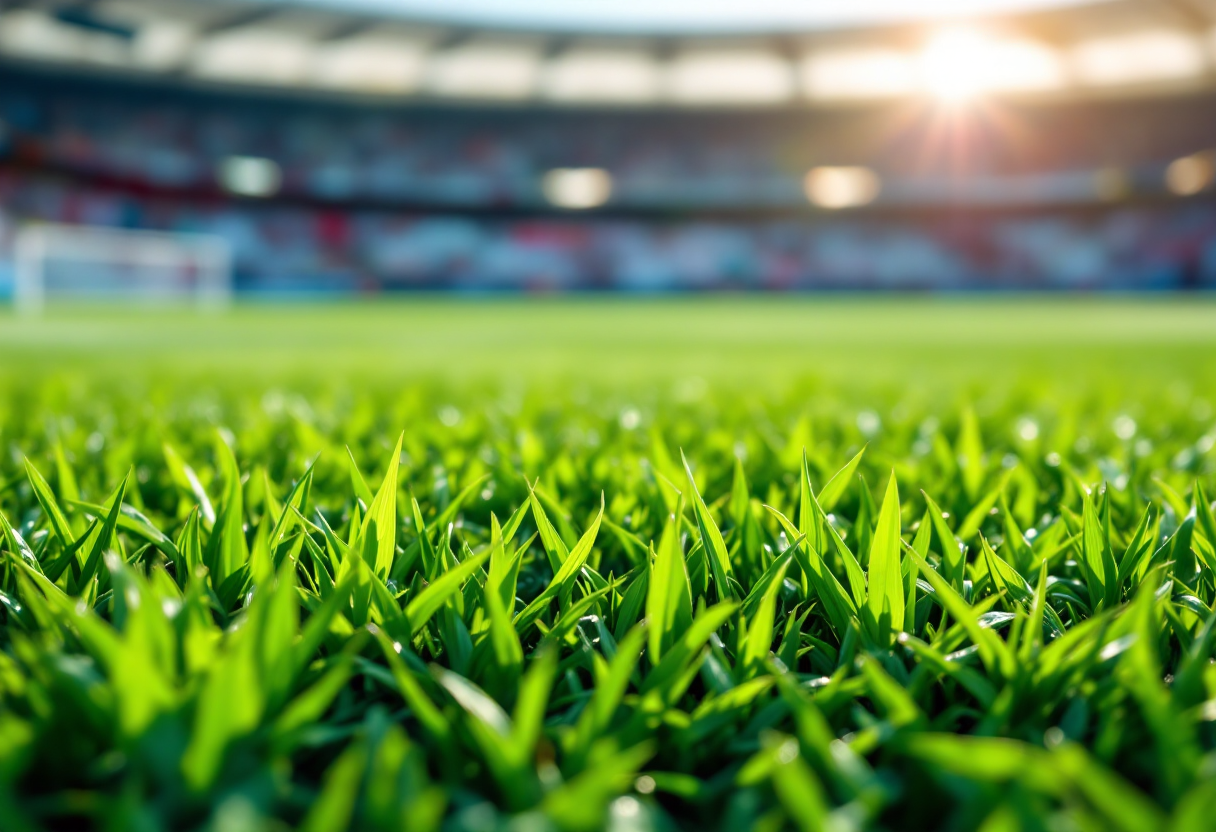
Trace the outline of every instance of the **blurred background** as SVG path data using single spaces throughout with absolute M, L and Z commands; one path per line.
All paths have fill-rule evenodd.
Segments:
M 0 297 L 34 308 L 54 296 L 296 296 L 417 291 L 518 292 L 760 290 L 1170 290 L 1216 288 L 1216 0 L 818 0 L 670 0 L 513 0 L 296 0 L 8 0 L 0 3 Z

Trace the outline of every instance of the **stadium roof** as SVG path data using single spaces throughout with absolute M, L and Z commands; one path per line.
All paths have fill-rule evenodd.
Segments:
M 1099 3 L 1107 0 L 869 0 L 817 0 L 803 3 L 790 0 L 752 0 L 744 4 L 733 0 L 587 0 L 566 3 L 559 0 L 303 0 L 314 4 L 347 9 L 362 8 L 368 11 L 470 25 L 491 25 L 537 30 L 683 35 L 694 33 L 774 32 L 891 24 L 964 16 L 969 17 Z
M 1053 97 L 1153 94 L 1216 87 L 1216 0 L 1021 0 L 821 0 L 814 2 L 693 0 L 659 3 L 636 0 L 587 0 L 562 5 L 534 0 L 303 0 L 295 3 L 240 0 L 0 0 L 0 60 L 44 63 L 75 71 L 152 74 L 192 83 L 372 96 L 388 100 L 438 100 L 592 105 L 761 106 L 829 106 L 921 96 L 961 99 L 979 95 Z M 909 21 L 900 10 L 915 6 L 919 13 L 971 10 L 967 19 Z M 676 10 L 703 12 L 703 24 L 677 27 Z M 624 23 L 647 15 L 649 34 L 626 33 Z M 737 22 L 745 9 L 751 25 Z

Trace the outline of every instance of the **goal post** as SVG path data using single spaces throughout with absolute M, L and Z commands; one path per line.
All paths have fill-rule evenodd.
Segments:
M 218 235 L 124 229 L 94 226 L 37 223 L 20 227 L 14 241 L 14 303 L 20 312 L 36 313 L 55 300 L 112 300 L 162 302 L 215 307 L 229 303 L 232 292 L 232 258 L 229 243 Z

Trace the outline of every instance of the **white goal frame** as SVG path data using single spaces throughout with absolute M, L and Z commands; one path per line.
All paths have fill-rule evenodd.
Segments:
M 186 302 L 188 298 L 201 307 L 222 307 L 231 301 L 233 280 L 231 248 L 223 237 L 208 234 L 167 232 L 49 223 L 22 225 L 14 239 L 14 303 L 18 311 L 29 314 L 40 312 L 47 304 L 46 265 L 52 259 L 128 264 L 132 267 L 173 270 L 189 265 L 194 271 L 194 284 L 189 291 L 176 295 L 145 295 L 141 293 L 116 291 L 112 297 L 128 300 L 149 300 Z

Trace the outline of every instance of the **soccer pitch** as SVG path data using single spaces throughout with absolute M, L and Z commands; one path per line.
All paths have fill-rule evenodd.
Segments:
M 794 298 L 447 300 L 426 297 L 373 304 L 242 306 L 220 313 L 110 308 L 57 309 L 42 318 L 0 318 L 0 829 L 615 830 L 714 829 L 1207 830 L 1216 811 L 1216 515 L 1216 304 L 1206 299 Z
M 928 360 L 936 370 L 974 369 L 980 362 L 996 360 L 1017 371 L 1038 366 L 1055 376 L 1100 355 L 1116 356 L 1133 369 L 1194 362 L 1187 352 L 1216 342 L 1216 303 L 1208 298 L 1039 298 L 1020 296 L 937 298 L 912 296 L 879 298 L 772 296 L 663 297 L 648 300 L 613 297 L 454 300 L 423 296 L 375 302 L 272 304 L 248 303 L 218 314 L 102 306 L 59 309 L 42 318 L 0 317 L 0 354 L 10 374 L 24 367 L 120 360 L 137 372 L 156 365 L 189 368 L 239 365 L 244 374 L 297 372 L 302 366 L 391 377 L 426 376 L 460 379 L 474 373 L 534 380 L 547 373 L 612 374 L 616 385 L 699 372 L 707 378 L 827 377 L 856 372 L 854 361 L 866 366 L 870 377 L 885 375 L 876 362 L 899 371 Z

